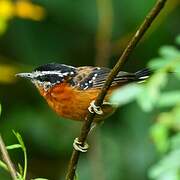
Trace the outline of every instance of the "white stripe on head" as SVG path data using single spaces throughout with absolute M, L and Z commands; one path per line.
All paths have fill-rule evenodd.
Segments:
M 55 74 L 53 75 L 58 75 L 60 77 L 64 77 L 70 74 L 73 75 L 74 75 L 74 72 L 73 71 L 61 73 L 61 71 L 34 71 L 32 74 L 33 78 L 37 78 L 39 76 L 50 75 Z

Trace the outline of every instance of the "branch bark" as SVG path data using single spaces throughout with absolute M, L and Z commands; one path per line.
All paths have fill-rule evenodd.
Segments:
M 141 25 L 139 27 L 134 35 L 123 52 L 119 59 L 117 63 L 111 71 L 101 91 L 96 99 L 95 104 L 97 106 L 101 106 L 108 90 L 113 80 L 116 76 L 120 70 L 122 66 L 128 58 L 130 54 L 134 49 L 144 34 L 148 29 L 154 20 L 160 12 L 164 6 L 167 0 L 158 0 L 154 6 L 145 18 Z M 69 163 L 68 170 L 66 176 L 66 180 L 73 180 L 75 175 L 75 173 L 77 166 L 80 154 L 80 152 L 73 149 L 72 155 L 70 160 Z M 91 123 L 92 123 L 95 116 L 95 113 L 89 113 L 87 117 L 87 120 L 84 121 L 83 124 L 79 138 L 78 138 L 80 142 L 82 142 L 83 145 L 88 135 L 89 129 L 90 131 Z
M 10 174 L 13 180 L 17 180 L 16 171 L 12 162 L 10 158 L 5 145 L 1 136 L 0 134 L 0 150 L 2 154 L 2 157 L 6 164 L 8 168 Z

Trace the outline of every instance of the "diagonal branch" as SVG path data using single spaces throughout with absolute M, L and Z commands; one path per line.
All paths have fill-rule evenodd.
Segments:
M 13 180 L 17 180 L 16 171 L 12 162 L 10 158 L 5 145 L 1 136 L 0 134 L 0 150 L 2 154 L 2 156 L 7 166 L 11 176 Z
M 101 106 L 108 90 L 113 80 L 116 76 L 120 70 L 122 66 L 128 58 L 130 54 L 134 49 L 144 34 L 148 29 L 161 10 L 164 6 L 167 0 L 157 0 L 156 4 L 154 6 L 146 17 L 138 29 L 135 34 L 130 41 L 119 59 L 117 63 L 112 70 L 109 75 L 104 85 L 95 102 L 96 107 L 97 106 Z M 75 173 L 77 166 L 80 154 L 80 152 L 73 149 L 72 155 L 69 163 L 68 170 L 66 176 L 66 180 L 73 180 L 75 175 Z M 82 142 L 83 145 L 88 135 L 89 129 L 90 131 L 91 123 L 92 123 L 95 116 L 95 113 L 89 113 L 87 117 L 87 120 L 84 121 L 79 138 L 78 138 L 80 142 Z

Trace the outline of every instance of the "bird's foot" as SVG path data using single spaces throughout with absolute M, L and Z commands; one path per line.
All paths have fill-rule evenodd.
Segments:
M 90 103 L 90 107 L 89 105 L 88 109 L 90 113 L 95 113 L 99 115 L 102 115 L 103 113 L 103 112 L 100 106 L 96 106 L 95 104 L 95 100 L 94 100 Z
M 85 141 L 84 145 L 82 142 L 80 142 L 78 138 L 75 138 L 74 143 L 73 141 L 73 146 L 75 150 L 82 152 L 87 152 L 87 151 L 89 147 L 89 146 Z M 82 144 L 83 144 L 83 145 L 82 146 Z

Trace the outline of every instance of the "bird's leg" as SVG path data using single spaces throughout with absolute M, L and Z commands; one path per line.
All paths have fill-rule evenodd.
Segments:
M 73 141 L 73 146 L 75 150 L 82 152 L 87 152 L 87 151 L 89 147 L 88 143 L 86 141 L 82 147 L 82 142 L 80 142 L 78 138 L 75 138 L 74 143 Z M 91 125 L 89 132 L 89 135 L 91 133 L 93 129 L 97 126 L 97 125 L 98 124 L 93 122 Z
M 95 104 L 95 100 L 94 100 L 90 103 L 90 107 L 89 105 L 88 109 L 90 113 L 95 113 L 99 115 L 102 115 L 103 113 L 103 112 L 100 106 L 96 106 Z
M 97 124 L 96 122 L 92 122 L 89 132 L 89 135 L 92 131 L 92 130 L 96 128 Z
M 82 146 L 82 142 L 80 142 L 78 138 L 75 138 L 74 143 L 73 141 L 73 146 L 75 150 L 82 152 L 87 152 L 87 151 L 89 147 L 89 145 L 85 142 Z
M 75 138 L 74 143 L 73 141 L 73 146 L 75 150 L 82 152 L 87 152 L 87 151 L 89 147 L 89 146 L 86 141 L 83 145 L 82 141 L 81 143 L 78 138 Z M 97 106 L 93 103 L 95 103 L 95 100 L 94 100 L 90 103 L 90 107 L 89 105 L 88 109 L 90 113 L 95 113 L 99 115 L 102 115 L 103 113 L 103 112 L 100 106 Z M 96 124 L 98 123 L 92 122 L 89 133 L 91 133 L 93 129 L 98 125 Z

